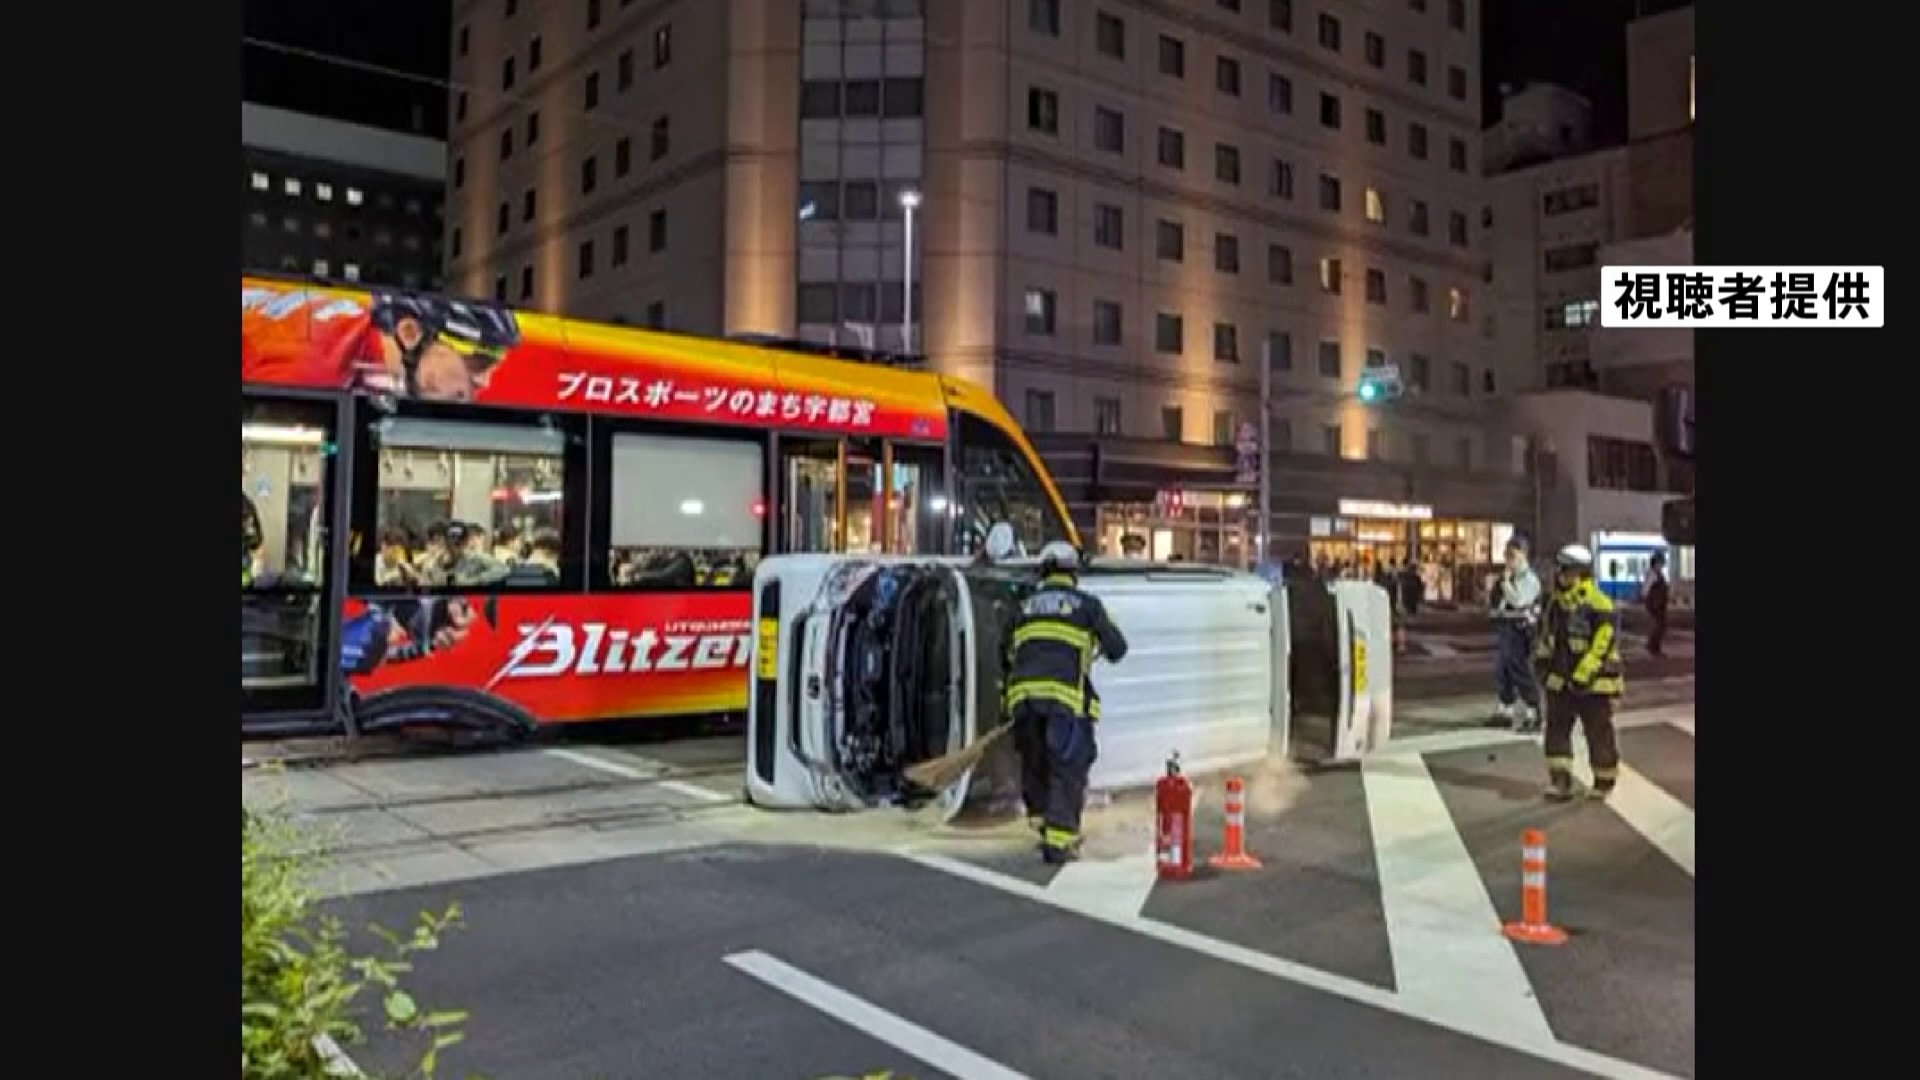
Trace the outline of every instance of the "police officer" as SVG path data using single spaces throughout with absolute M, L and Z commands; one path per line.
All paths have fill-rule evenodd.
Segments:
M 1011 713 L 1022 766 L 1022 792 L 1030 823 L 1042 833 L 1042 856 L 1048 864 L 1062 864 L 1078 854 L 1080 821 L 1090 769 L 1097 755 L 1093 724 L 1099 717 L 1099 701 L 1088 676 L 1096 654 L 1115 662 L 1124 658 L 1128 645 L 1098 599 L 1076 588 L 1079 553 L 1068 543 L 1055 541 L 1041 549 L 1042 581 L 1025 599 L 1013 628 L 1005 704 Z
M 1534 633 L 1539 619 L 1541 586 L 1529 563 L 1527 543 L 1516 535 L 1505 547 L 1506 569 L 1496 587 L 1490 611 L 1496 637 L 1497 726 L 1510 726 L 1521 732 L 1538 730 L 1539 691 L 1533 676 Z
M 1549 777 L 1546 797 L 1557 802 L 1574 798 L 1572 775 L 1572 727 L 1577 719 L 1582 726 L 1594 775 L 1593 797 L 1605 799 L 1616 783 L 1619 761 L 1613 722 L 1613 702 L 1624 691 L 1624 670 L 1619 648 L 1619 618 L 1614 603 L 1593 583 L 1593 554 L 1583 546 L 1567 545 L 1557 555 L 1556 593 L 1546 608 L 1544 627 L 1535 654 L 1541 664 L 1548 698 L 1544 748 Z

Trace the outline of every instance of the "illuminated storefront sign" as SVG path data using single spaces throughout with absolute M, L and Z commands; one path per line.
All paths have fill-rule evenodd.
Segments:
M 1397 504 L 1378 501 L 1342 499 L 1339 503 L 1339 514 L 1346 517 L 1412 521 L 1432 520 L 1434 514 L 1432 506 L 1413 504 Z

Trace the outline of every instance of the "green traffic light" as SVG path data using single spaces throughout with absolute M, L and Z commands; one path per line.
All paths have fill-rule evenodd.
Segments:
M 1369 382 L 1363 382 L 1359 385 L 1358 394 L 1362 401 L 1374 401 L 1379 395 L 1379 389 L 1376 384 Z

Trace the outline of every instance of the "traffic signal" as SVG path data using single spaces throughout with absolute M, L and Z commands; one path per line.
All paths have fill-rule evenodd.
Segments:
M 1372 405 L 1394 400 L 1401 396 L 1403 389 L 1397 366 L 1388 364 L 1368 366 L 1361 371 L 1355 395 L 1362 403 Z

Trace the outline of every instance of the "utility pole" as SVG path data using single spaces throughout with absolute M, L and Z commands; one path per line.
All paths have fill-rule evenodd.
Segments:
M 1272 343 L 1270 334 L 1263 342 L 1261 350 L 1260 393 L 1260 465 L 1257 510 L 1259 517 L 1255 534 L 1257 565 L 1271 561 L 1270 543 L 1271 509 L 1271 476 L 1273 449 L 1271 441 Z

